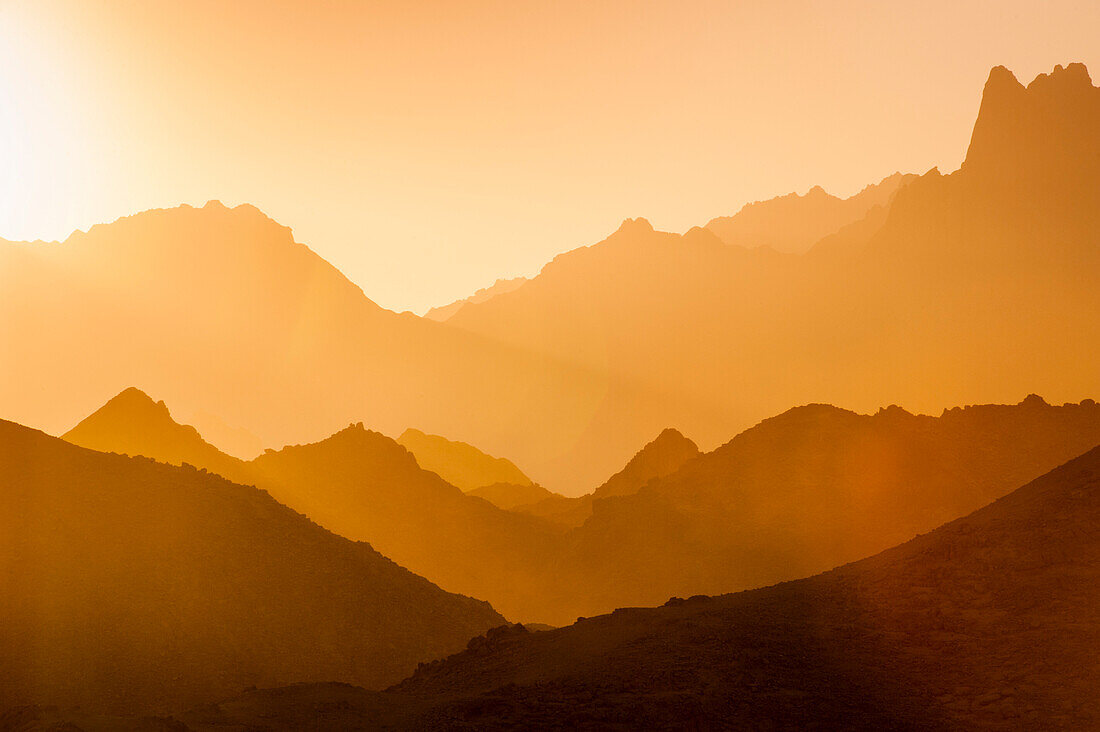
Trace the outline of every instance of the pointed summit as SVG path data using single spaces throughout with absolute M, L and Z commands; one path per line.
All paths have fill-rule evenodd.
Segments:
M 666 476 L 676 471 L 685 463 L 700 454 L 697 445 L 678 431 L 667 427 L 652 441 L 643 447 L 627 464 L 621 471 L 610 478 L 593 492 L 595 499 L 634 494 L 652 479 Z
M 994 67 L 989 76 L 963 168 L 968 173 L 1009 180 L 1018 179 L 1043 187 L 1051 185 L 1079 185 L 1082 179 L 1095 176 L 1100 168 L 1100 140 L 1094 132 L 1100 127 L 1100 90 L 1093 86 L 1089 73 L 1083 64 L 1075 63 L 1066 67 L 1058 66 L 1049 74 L 1038 75 L 1026 88 L 1003 66 Z
M 133 456 L 143 456 L 174 465 L 186 463 L 205 467 L 231 479 L 240 470 L 241 461 L 226 455 L 204 440 L 195 428 L 175 422 L 164 401 L 155 401 L 139 389 L 129 386 L 61 437 L 69 443 L 103 452 L 115 452 Z

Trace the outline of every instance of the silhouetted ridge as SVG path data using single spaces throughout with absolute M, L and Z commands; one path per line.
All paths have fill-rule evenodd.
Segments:
M 176 423 L 164 401 L 155 401 L 136 387 L 129 387 L 121 392 L 62 436 L 67 442 L 98 451 L 117 452 L 133 456 L 145 456 L 176 465 L 184 463 L 201 466 L 232 479 L 239 476 L 242 462 L 223 453 L 205 441 L 193 426 Z
M 1081 184 L 1081 176 L 1095 176 L 1100 162 L 1100 89 L 1094 87 L 1086 67 L 1078 62 L 1064 68 L 1059 65 L 1049 74 L 1040 74 L 1025 88 L 1009 70 L 999 66 L 992 70 L 985 87 L 981 106 L 963 168 L 964 172 L 990 175 L 1009 173 L 1034 178 L 1033 184 Z
M 1093 729 L 1100 718 L 1100 664 L 1094 651 L 1100 640 L 1100 450 L 1095 448 L 978 511 L 872 557 L 813 577 L 732 595 L 670 598 L 659 607 L 624 608 L 547 632 L 532 633 L 519 626 L 492 628 L 452 657 L 420 666 L 412 676 L 381 695 L 323 687 L 255 692 L 185 716 L 186 721 L 239 728 L 260 722 L 275 729 L 291 729 L 306 713 L 330 712 L 337 726 L 377 725 L 405 729 L 445 728 L 674 729 Z
M 635 493 L 652 479 L 665 476 L 679 469 L 684 463 L 700 454 L 697 445 L 673 428 L 666 428 L 651 442 L 646 445 L 629 461 L 625 467 L 596 489 L 593 494 L 594 498 L 602 498 Z
M 377 687 L 399 680 L 421 662 L 463 648 L 470 637 L 504 621 L 486 602 L 447 593 L 376 552 L 370 545 L 339 537 L 276 501 L 263 490 L 230 482 L 204 470 L 88 450 L 7 421 L 0 421 L 0 644 L 0 711 L 21 704 L 79 705 L 85 709 L 172 710 L 236 693 L 246 686 L 337 680 Z M 133 389 L 112 400 L 111 407 L 161 408 Z

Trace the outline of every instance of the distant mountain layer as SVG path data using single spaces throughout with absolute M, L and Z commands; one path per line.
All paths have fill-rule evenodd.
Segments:
M 630 495 L 636 493 L 651 480 L 674 473 L 686 463 L 700 454 L 697 445 L 674 429 L 668 428 L 661 432 L 654 440 L 643 447 L 627 464 L 622 471 L 618 472 L 596 489 L 593 494 L 595 498 L 604 498 L 613 496 Z
M 934 170 L 898 188 L 887 211 L 877 207 L 798 256 L 726 244 L 710 229 L 694 229 L 683 235 L 655 231 L 645 220 L 628 221 L 603 242 L 558 256 L 519 291 L 461 309 L 446 324 L 549 357 L 566 357 L 609 375 L 607 397 L 588 428 L 595 442 L 577 447 L 576 459 L 595 465 L 597 450 L 626 457 L 634 446 L 671 423 L 709 447 L 751 422 L 795 404 L 825 402 L 867 411 L 895 402 L 915 411 L 937 412 L 946 404 L 1006 401 L 1034 391 L 1065 402 L 1100 393 L 1100 287 L 1100 156 L 1100 93 L 1079 64 L 1039 77 L 1025 88 L 1003 68 L 990 73 L 964 165 L 949 176 Z M 637 389 L 663 405 L 626 401 Z
M 662 607 L 623 609 L 555 630 L 531 633 L 520 626 L 493 629 L 455 656 L 419 668 L 414 675 L 382 694 L 330 683 L 255 691 L 181 715 L 194 729 L 268 729 L 392 727 L 402 729 L 456 728 L 653 729 L 1093 729 L 1100 721 L 1100 661 L 1093 650 L 1100 644 L 1100 448 L 1096 448 L 978 511 L 871 558 L 806 579 L 734 595 L 669 599 Z M 65 716 L 50 710 L 28 710 L 23 716 L 48 723 Z
M 540 500 L 535 507 L 556 502 L 584 516 L 524 515 L 530 507 L 508 511 L 468 494 L 418 466 L 412 454 L 388 437 L 354 425 L 321 442 L 270 451 L 248 463 L 229 459 L 219 462 L 233 480 L 265 489 L 276 499 L 345 537 L 369 542 L 377 551 L 448 590 L 486 599 L 509 619 L 559 625 L 621 606 L 658 604 L 671 595 L 717 594 L 805 576 L 866 556 L 969 512 L 1100 442 L 1100 407 L 1092 401 L 1053 407 L 1034 395 L 1013 406 L 986 405 L 945 411 L 940 417 L 914 415 L 894 406 L 867 416 L 823 404 L 795 408 L 743 432 L 716 451 L 692 457 L 691 442 L 671 430 L 641 450 L 633 465 L 662 466 L 654 456 L 680 454 L 680 468 L 638 485 L 635 493 L 598 498 Z M 82 424 L 109 444 L 113 432 L 120 452 L 148 452 L 134 435 L 188 432 L 151 424 L 144 429 L 131 415 L 171 421 L 166 412 L 145 396 L 146 407 L 126 413 L 105 408 Z
M 428 319 L 443 323 L 452 316 L 465 304 L 484 302 L 499 295 L 514 291 L 527 282 L 527 278 L 518 277 L 511 279 L 499 279 L 490 287 L 479 289 L 471 296 L 454 302 L 447 305 L 430 309 L 424 316 Z
M 547 496 L 536 502 L 521 503 L 510 507 L 525 514 L 542 517 L 569 528 L 579 527 L 591 516 L 594 499 L 635 494 L 651 480 L 674 472 L 686 462 L 700 454 L 697 445 L 676 430 L 670 428 L 663 431 L 632 458 L 625 467 L 590 493 L 577 497 L 566 497 L 558 495 Z
M 559 553 L 562 532 L 547 521 L 499 509 L 489 501 L 468 495 L 433 472 L 421 467 L 412 453 L 392 439 L 355 423 L 319 442 L 270 450 L 250 462 L 230 458 L 203 441 L 193 429 L 175 423 L 166 407 L 136 389 L 128 389 L 81 422 L 67 437 L 84 439 L 90 447 L 176 463 L 185 462 L 217 472 L 234 481 L 256 486 L 330 530 L 351 539 L 368 542 L 385 556 L 449 590 L 481 598 L 492 597 L 502 603 L 497 608 L 510 617 L 540 619 L 534 598 L 550 571 L 544 564 Z M 174 436 L 175 440 L 160 440 L 161 434 Z
M 510 510 L 518 507 L 531 505 L 543 500 L 558 498 L 562 497 L 534 484 L 522 485 L 501 482 L 467 491 L 467 495 L 474 496 L 488 501 L 501 509 Z
M 888 207 L 874 206 L 800 255 L 731 245 L 705 227 L 674 236 L 634 220 L 602 242 L 558 256 L 519 289 L 464 306 L 444 323 L 384 311 L 282 227 L 251 207 L 204 206 L 151 211 L 77 233 L 61 244 L 0 243 L 0 402 L 9 418 L 60 432 L 126 385 L 139 383 L 187 415 L 209 413 L 273 446 L 316 439 L 354 421 L 369 420 L 372 428 L 395 435 L 411 424 L 431 434 L 458 436 L 490 454 L 508 456 L 541 486 L 575 495 L 617 471 L 652 435 L 673 424 L 706 448 L 793 404 L 834 403 L 867 412 L 894 402 L 916 411 L 937 412 L 946 404 L 1011 401 L 1033 391 L 1063 403 L 1100 393 L 1100 247 L 1100 94 L 1081 65 L 1070 65 L 1023 86 L 1004 68 L 990 73 L 964 165 L 949 176 L 932 171 L 897 188 Z M 822 196 L 815 194 L 788 202 L 803 207 Z
M 407 675 L 417 664 L 461 649 L 469 638 L 504 621 L 486 602 L 448 593 L 379 554 L 368 545 L 340 538 L 272 499 L 267 492 L 229 482 L 213 473 L 84 449 L 10 422 L 0 421 L 0 669 L 0 710 L 23 704 L 79 705 L 87 710 L 170 711 L 233 694 L 248 686 L 336 680 L 378 688 Z M 199 457 L 210 457 L 186 430 L 178 430 L 178 444 L 196 445 Z M 119 412 L 137 399 L 129 391 L 108 405 Z M 177 442 L 153 433 L 155 444 L 170 451 Z
M 906 184 L 916 179 L 916 175 L 896 173 L 875 184 L 868 185 L 856 195 L 843 199 L 828 194 L 819 185 L 801 196 L 794 193 L 764 201 L 747 204 L 736 215 L 712 219 L 705 227 L 726 244 L 749 248 L 766 246 L 783 253 L 804 253 L 823 238 L 863 219 L 876 207 L 887 209 L 897 191 Z
M 436 473 L 453 485 L 467 492 L 479 488 L 499 483 L 506 483 L 524 486 L 531 485 L 531 480 L 509 460 L 488 455 L 475 447 L 466 443 L 449 440 L 440 436 L 427 434 L 415 429 L 407 429 L 396 441 L 414 454 L 421 468 Z

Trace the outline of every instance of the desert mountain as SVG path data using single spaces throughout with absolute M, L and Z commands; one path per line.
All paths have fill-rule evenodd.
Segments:
M 389 560 L 367 545 L 334 535 L 255 488 L 237 485 L 206 471 L 91 451 L 7 421 L 0 423 L 0 557 L 0 709 L 28 703 L 78 705 L 87 709 L 170 710 L 239 692 L 244 686 L 333 679 L 378 688 L 407 675 L 418 663 L 459 650 L 470 637 L 504 620 L 486 602 L 447 593 Z M 113 411 L 144 406 L 128 391 L 108 405 Z
M 374 305 L 357 287 L 283 228 L 251 206 L 226 207 L 215 201 L 205 206 L 149 211 L 73 234 L 64 243 L 0 243 L 0 389 L 0 401 L 9 417 L 59 433 L 126 384 L 139 384 L 167 400 L 181 415 L 212 414 L 272 446 L 307 441 L 369 415 L 374 427 L 396 434 L 412 423 L 434 433 L 453 435 L 546 471 L 580 439 L 603 394 L 605 377 L 407 314 L 399 315 Z M 533 420 L 542 426 L 539 432 L 516 428 Z
M 780 252 L 801 254 L 807 251 L 820 240 L 866 218 L 874 208 L 888 209 L 896 192 L 903 186 L 918 176 L 896 173 L 875 184 L 867 185 L 860 193 L 845 199 L 828 194 L 819 186 L 813 188 L 804 195 L 794 193 L 764 201 L 747 204 L 734 216 L 715 218 L 705 226 L 726 244 L 747 248 L 768 246 Z
M 520 277 L 510 279 L 499 279 L 490 287 L 479 289 L 472 295 L 468 297 L 443 306 L 430 309 L 425 315 L 426 318 L 439 322 L 443 322 L 447 320 L 465 304 L 484 302 L 498 295 L 516 290 L 526 282 L 528 278 Z
M 663 431 L 651 442 L 647 444 L 629 461 L 625 467 L 596 489 L 593 494 L 596 499 L 613 496 L 630 495 L 636 493 L 651 480 L 669 475 L 700 454 L 696 444 L 676 430 L 669 427 Z
M 635 494 L 593 501 L 593 515 L 573 534 L 569 558 L 563 562 L 577 587 L 588 587 L 592 610 L 625 605 L 649 605 L 661 602 L 661 595 L 713 594 L 806 576 L 874 553 L 978 508 L 1100 442 L 1100 406 L 1091 401 L 1054 407 L 1033 395 L 1016 406 L 986 405 L 948 410 L 938 417 L 911 414 L 895 406 L 867 416 L 823 404 L 796 408 L 758 424 L 716 450 L 687 462 L 679 471 L 652 481 Z
M 437 474 L 448 482 L 466 492 L 479 488 L 500 483 L 530 486 L 532 481 L 509 460 L 488 455 L 475 447 L 466 443 L 449 440 L 443 437 L 429 434 L 409 428 L 396 441 L 412 453 L 421 467 Z
M 1100 289 L 1092 286 L 1100 272 L 1100 93 L 1079 64 L 1039 77 L 1025 88 L 1002 68 L 990 73 L 965 164 L 949 176 L 932 171 L 898 189 L 888 210 L 874 209 L 867 215 L 881 217 L 869 231 L 857 221 L 800 255 L 782 255 L 767 247 L 751 249 L 724 244 L 711 230 L 694 229 L 681 236 L 657 231 L 643 220 L 628 221 L 603 242 L 558 256 L 519 290 L 461 309 L 446 324 L 552 357 L 568 357 L 609 375 L 608 397 L 589 428 L 603 454 L 620 453 L 620 466 L 634 445 L 672 423 L 706 446 L 717 444 L 748 423 L 796 404 L 827 402 L 866 411 L 894 402 L 916 411 L 937 412 L 946 404 L 1008 401 L 1035 390 L 1059 401 L 1079 400 L 1100 390 Z M 656 412 L 631 407 L 617 397 L 626 390 L 647 393 L 664 405 Z M 577 447 L 580 462 L 596 465 L 595 447 Z
M 1093 727 L 1100 718 L 1100 665 L 1090 650 L 1100 637 L 1100 449 L 1094 449 L 983 509 L 872 558 L 809 579 L 737 595 L 670 602 L 662 608 L 625 610 L 545 633 L 493 632 L 462 654 L 421 669 L 394 690 L 441 705 L 428 714 L 432 724 L 601 726 L 632 720 L 651 726 L 680 726 L 689 721 L 705 726 L 910 728 Z
M 686 461 L 700 454 L 697 445 L 674 429 L 668 428 L 636 454 L 623 469 L 596 488 L 594 492 L 577 497 L 550 496 L 528 504 L 516 504 L 513 509 L 531 515 L 543 517 L 567 527 L 578 527 L 592 514 L 593 499 L 619 495 L 629 495 L 635 493 L 652 479 L 670 474 L 681 467 Z
M 621 609 L 556 630 L 530 633 L 521 626 L 499 627 L 470 642 L 466 651 L 418 669 L 413 676 L 383 693 L 332 684 L 260 690 L 188 712 L 182 718 L 192 729 L 295 729 L 322 718 L 330 728 L 587 728 L 858 729 L 1092 729 L 1100 722 L 1100 665 L 1093 651 L 1100 639 L 1100 448 L 1096 448 L 975 512 L 875 556 L 807 579 L 732 595 L 670 599 L 660 607 Z M 27 710 L 23 716 L 47 721 L 59 716 L 47 710 Z
M 355 423 L 319 442 L 270 450 L 248 463 L 226 456 L 204 442 L 193 428 L 174 423 L 166 407 L 135 389 L 128 389 L 86 419 L 67 435 L 94 436 L 95 449 L 130 454 L 139 454 L 166 462 L 186 463 L 221 474 L 228 479 L 265 490 L 279 502 L 301 512 L 325 528 L 349 539 L 367 542 L 385 556 L 450 591 L 481 598 L 492 597 L 503 603 L 497 608 L 507 616 L 541 621 L 536 598 L 544 596 L 549 562 L 562 553 L 563 532 L 546 520 L 502 510 L 488 501 L 468 495 L 433 472 L 422 468 L 412 453 L 391 438 Z M 173 440 L 155 438 L 163 433 L 174 436 Z
M 486 599 L 509 619 L 558 625 L 623 605 L 655 605 L 672 595 L 716 594 L 804 576 L 880 551 L 983 505 L 1100 442 L 1100 406 L 1090 401 L 1053 407 L 1034 395 L 1016 406 L 989 405 L 947 410 L 939 417 L 915 415 L 893 406 L 868 416 L 825 405 L 802 406 L 760 423 L 713 452 L 690 458 L 689 440 L 669 431 L 655 441 L 686 459 L 678 470 L 650 480 L 631 495 L 540 501 L 536 507 L 556 501 L 591 514 L 572 521 L 505 510 L 465 493 L 419 465 L 411 453 L 388 437 L 354 425 L 321 442 L 268 452 L 251 462 L 227 462 L 233 480 L 265 489 L 276 499 L 342 536 L 371 543 L 382 554 L 448 590 Z M 641 454 L 660 454 L 651 444 Z
M 143 456 L 174 465 L 188 464 L 205 468 L 220 475 L 231 478 L 240 476 L 245 463 L 223 453 L 205 440 L 194 427 L 176 423 L 164 401 L 156 402 L 136 387 L 128 387 L 61 437 L 67 442 L 101 452 L 115 452 L 132 456 Z
M 868 411 L 888 402 L 931 413 L 946 404 L 1007 401 L 1034 390 L 1063 402 L 1099 392 L 1100 290 L 1092 285 L 1100 271 L 1100 117 L 1097 90 L 1080 64 L 1040 76 L 1026 87 L 1000 67 L 989 76 L 965 164 L 949 176 L 931 172 L 898 188 L 888 209 L 878 206 L 799 256 L 729 245 L 705 228 L 678 235 L 656 232 L 644 220 L 630 221 L 607 240 L 556 257 L 520 289 L 464 306 L 443 324 L 384 310 L 276 223 L 252 207 L 154 210 L 76 233 L 63 243 L 2 243 L 0 250 L 0 402 L 16 420 L 60 432 L 124 384 L 141 383 L 185 414 L 211 413 L 273 445 L 314 440 L 350 422 L 369 417 L 372 428 L 395 434 L 411 424 L 513 459 L 538 483 L 559 491 L 593 485 L 622 466 L 643 441 L 674 423 L 707 448 L 791 404 L 826 402 Z
M 512 483 L 496 483 L 467 491 L 467 495 L 474 496 L 481 498 L 504 510 L 512 510 L 519 507 L 532 505 L 544 500 L 564 497 L 553 493 L 542 487 L 534 484 L 521 485 Z

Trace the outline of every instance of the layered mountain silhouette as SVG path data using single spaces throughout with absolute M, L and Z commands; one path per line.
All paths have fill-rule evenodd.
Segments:
M 143 456 L 174 465 L 189 464 L 202 467 L 226 477 L 241 476 L 244 462 L 225 454 L 205 440 L 194 427 L 176 422 L 164 401 L 156 402 L 136 387 L 129 387 L 117 395 L 62 436 L 65 441 L 90 449 L 105 452 L 115 452 L 132 456 Z
M 950 176 L 933 171 L 898 188 L 890 206 L 829 236 L 800 256 L 726 245 L 710 230 L 694 229 L 681 236 L 657 231 L 643 221 L 630 221 L 603 242 L 559 256 L 520 290 L 462 308 L 447 324 L 547 355 L 565 355 L 611 375 L 608 396 L 591 429 L 605 453 L 623 453 L 667 424 L 676 424 L 706 447 L 720 442 L 744 416 L 775 414 L 793 403 L 828 402 L 868 411 L 888 402 L 931 413 L 946 404 L 1007 400 L 1034 390 L 1060 400 L 1077 400 L 1097 393 L 1100 334 L 1100 291 L 1091 284 L 1100 274 L 1100 112 L 1096 112 L 1100 93 L 1079 64 L 1041 76 L 1025 88 L 1002 68 L 990 74 L 965 164 Z M 639 388 L 670 397 L 660 416 L 617 400 L 619 391 Z M 580 451 L 578 460 L 595 462 L 591 452 Z
M 409 428 L 396 441 L 410 451 L 422 468 L 436 473 L 450 483 L 467 492 L 495 484 L 511 484 L 519 486 L 531 486 L 531 480 L 513 463 L 505 458 L 493 458 L 470 444 L 449 440 L 440 436 L 426 434 L 418 430 Z
M 486 301 L 496 296 L 516 290 L 526 282 L 528 278 L 519 277 L 511 279 L 499 279 L 492 286 L 478 290 L 472 295 L 468 297 L 443 306 L 430 309 L 424 316 L 428 319 L 443 322 L 450 318 L 464 305 L 468 303 L 477 303 Z
M 652 479 L 665 476 L 679 469 L 684 463 L 700 454 L 697 445 L 674 429 L 668 428 L 661 432 L 656 439 L 644 446 L 627 464 L 624 468 L 598 487 L 591 493 L 576 497 L 552 496 L 526 505 L 518 504 L 512 507 L 520 512 L 543 517 L 568 527 L 576 527 L 582 525 L 592 513 L 592 507 L 594 499 L 635 493 Z
M 1014 406 L 989 405 L 947 410 L 939 417 L 915 415 L 893 406 L 867 416 L 826 405 L 810 405 L 789 410 L 746 431 L 718 449 L 687 462 L 679 471 L 652 481 L 635 494 L 593 501 L 593 515 L 573 533 L 569 556 L 563 563 L 574 575 L 574 586 L 589 588 L 590 615 L 610 606 L 658 604 L 667 595 L 713 594 L 806 576 L 869 555 L 980 507 L 1100 441 L 1100 406 L 1091 401 L 1054 407 L 1033 396 Z
M 496 597 L 505 616 L 539 619 L 536 602 L 551 571 L 547 563 L 561 553 L 562 531 L 547 521 L 501 509 L 488 500 L 466 494 L 434 472 L 421 467 L 412 453 L 393 439 L 355 423 L 319 442 L 268 450 L 252 461 L 241 461 L 223 454 L 202 440 L 195 429 L 175 423 L 165 405 L 130 387 L 87 418 L 65 436 L 94 449 L 148 457 L 175 464 L 186 463 L 219 473 L 230 480 L 264 489 L 274 498 L 341 536 L 368 543 L 388 558 L 449 590 L 481 598 Z M 545 490 L 529 485 L 524 488 L 541 492 Z
M 1100 665 L 1093 652 L 1100 638 L 1100 448 L 1096 448 L 975 512 L 875 556 L 807 579 L 741 593 L 714 597 L 673 598 L 656 608 L 626 608 L 555 630 L 533 633 L 521 626 L 502 626 L 472 640 L 465 651 L 419 668 L 411 677 L 382 693 L 332 684 L 258 690 L 185 713 L 181 721 L 198 729 L 296 729 L 322 720 L 331 728 L 391 727 L 398 728 L 716 728 L 943 729 L 1094 728 L 1100 719 Z M 24 718 L 51 720 L 58 715 L 48 710 L 23 710 Z
M 467 491 L 467 495 L 474 496 L 485 500 L 502 509 L 509 510 L 538 503 L 545 500 L 551 500 L 565 498 L 540 486 L 532 484 L 523 485 L 517 484 L 500 482 Z
M 469 637 L 504 622 L 487 602 L 448 593 L 376 552 L 371 546 L 334 535 L 256 488 L 235 484 L 208 471 L 88 450 L 11 422 L 0 421 L 0 669 L 0 711 L 21 704 L 80 706 L 86 710 L 170 711 L 237 693 L 246 686 L 336 680 L 378 688 L 404 677 L 420 662 L 462 649 Z M 142 425 L 165 424 L 160 404 L 149 408 L 129 390 L 103 408 L 117 414 L 150 411 Z M 171 450 L 184 443 L 202 448 L 185 429 L 173 435 L 150 435 L 157 446 Z
M 280 226 L 252 207 L 155 210 L 76 233 L 63 243 L 3 243 L 0 251 L 0 397 L 9 417 L 59 432 L 96 407 L 101 396 L 136 382 L 162 396 L 183 414 L 211 413 L 273 445 L 313 440 L 359 418 L 393 435 L 411 424 L 511 458 L 539 485 L 576 494 L 619 469 L 644 441 L 672 423 L 708 448 L 788 405 L 825 401 L 867 412 L 889 402 L 932 413 L 946 404 L 1005 401 L 1035 390 L 1061 402 L 1097 394 L 1100 293 L 1092 284 L 1100 270 L 1100 177 L 1097 91 L 1082 66 L 1072 63 L 1023 86 L 1001 67 L 991 72 L 964 165 L 949 176 L 932 171 L 897 188 L 888 207 L 879 204 L 798 255 L 728 244 L 706 228 L 679 235 L 656 232 L 643 220 L 632 220 L 604 241 L 559 256 L 520 288 L 463 306 L 443 324 L 383 310 Z
M 1055 407 L 1033 395 L 1014 406 L 989 405 L 947 410 L 939 417 L 914 415 L 894 406 L 868 416 L 825 405 L 801 406 L 758 424 L 711 453 L 695 456 L 692 443 L 674 430 L 663 431 L 618 476 L 634 476 L 635 493 L 575 499 L 565 508 L 589 514 L 579 518 L 531 515 L 525 506 L 509 512 L 464 492 L 418 465 L 413 455 L 390 438 L 354 425 L 318 443 L 270 450 L 252 462 L 221 460 L 231 479 L 263 488 L 278 500 L 342 536 L 368 542 L 381 553 L 447 590 L 486 599 L 509 619 L 558 625 L 625 605 L 654 605 L 673 595 L 716 594 L 805 576 L 882 550 L 983 505 L 1100 442 L 1100 406 L 1092 401 Z M 82 423 L 84 429 L 100 436 L 99 448 L 140 454 L 125 437 L 142 428 L 126 418 L 116 430 L 105 417 L 122 414 L 105 408 Z M 171 418 L 147 396 L 140 412 L 161 420 Z M 617 476 L 595 492 L 613 493 L 628 480 Z M 108 445 L 113 431 L 121 433 L 117 448 Z M 150 425 L 153 434 L 169 430 Z
M 867 218 L 873 209 L 879 208 L 885 213 L 898 189 L 918 176 L 896 173 L 875 184 L 867 185 L 860 193 L 845 199 L 830 195 L 819 186 L 813 188 L 804 195 L 794 193 L 764 201 L 747 204 L 734 216 L 716 218 L 707 223 L 706 228 L 727 244 L 748 248 L 767 246 L 780 252 L 791 253 L 804 253 L 821 240 Z

